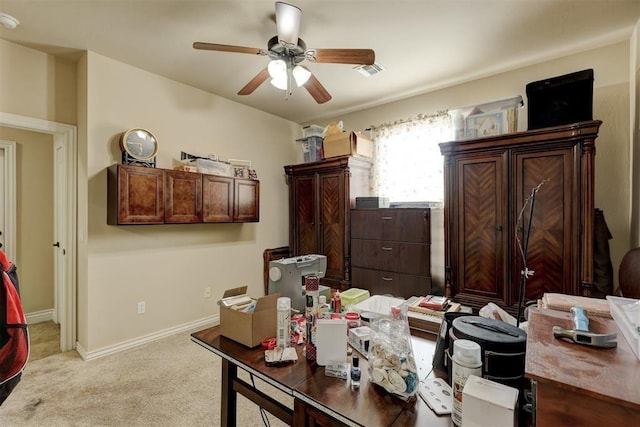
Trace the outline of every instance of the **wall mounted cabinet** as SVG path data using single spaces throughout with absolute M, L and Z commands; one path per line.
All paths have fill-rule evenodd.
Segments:
M 517 220 L 534 187 L 544 181 L 535 198 L 526 267 L 535 273 L 527 281 L 525 296 L 528 301 L 538 299 L 546 292 L 589 296 L 593 285 L 594 196 L 594 167 L 595 143 L 601 121 L 588 121 L 568 125 L 471 140 L 457 141 L 439 144 L 444 160 L 445 200 L 445 291 L 464 304 L 479 308 L 492 301 L 512 312 L 517 312 L 523 260 L 515 236 L 524 242 L 523 229 L 529 222 L 529 211 L 525 208 L 522 221 Z
M 259 222 L 259 180 L 237 179 L 229 177 L 137 166 L 116 164 L 107 169 L 108 193 L 108 206 L 107 223 L 113 225 L 150 224 L 177 224 L 200 223 Z

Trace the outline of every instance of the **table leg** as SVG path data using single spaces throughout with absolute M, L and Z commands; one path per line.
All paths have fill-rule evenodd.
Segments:
M 238 366 L 223 358 L 222 363 L 221 394 L 221 426 L 235 427 L 237 420 L 237 395 L 233 388 L 233 384 L 237 377 L 237 372 Z

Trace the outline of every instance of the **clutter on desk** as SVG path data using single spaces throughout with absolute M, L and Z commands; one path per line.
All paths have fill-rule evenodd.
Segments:
M 242 286 L 226 290 L 220 302 L 220 331 L 221 335 L 240 343 L 248 347 L 255 347 L 261 345 L 262 341 L 273 336 L 277 329 L 277 309 L 276 305 L 279 294 L 268 295 L 258 298 L 250 298 L 247 293 L 247 286 Z M 233 309 L 243 307 L 243 304 L 247 306 L 241 309 Z
M 426 378 L 420 382 L 418 389 L 419 395 L 437 415 L 446 415 L 451 414 L 453 402 L 452 397 L 452 389 L 442 378 Z
M 325 376 L 329 376 L 346 380 L 349 375 L 349 366 L 350 366 L 348 362 L 334 362 L 336 363 L 331 363 L 325 366 Z
M 637 358 L 640 360 L 640 300 L 636 299 L 611 296 L 605 296 L 610 305 L 612 317 Z
M 464 388 L 462 391 L 462 426 L 480 427 L 511 426 L 515 425 L 517 404 L 519 391 L 515 388 L 504 385 L 491 380 L 474 375 L 470 375 L 467 380 Z
M 451 301 L 448 297 L 428 295 L 425 297 L 412 297 L 407 300 L 409 311 L 443 317 L 445 312 L 458 312 L 461 308 L 461 304 Z
M 544 293 L 542 298 L 539 302 L 539 308 L 569 312 L 572 307 L 577 306 L 584 307 L 590 316 L 598 316 L 608 318 L 612 318 L 609 302 L 605 299 L 584 297 L 577 295 L 572 295 L 557 293 Z
M 373 323 L 369 351 L 369 378 L 371 382 L 381 387 L 390 393 L 406 401 L 416 394 L 419 380 L 411 343 L 411 339 L 407 315 L 408 308 L 403 299 L 401 305 L 391 307 L 388 317 L 380 319 Z
M 275 349 L 265 350 L 265 362 L 267 366 L 274 366 L 284 364 L 288 364 L 296 362 L 298 358 L 296 350 L 292 347 L 288 347 L 284 348 L 275 346 Z
M 306 291 L 306 308 L 305 312 L 306 320 L 306 325 L 305 356 L 307 360 L 316 360 L 316 325 L 318 310 L 319 284 L 319 279 L 317 275 L 310 274 L 303 277 Z
M 291 308 L 297 310 L 302 313 L 306 312 L 305 286 L 303 281 L 305 276 L 310 275 L 314 275 L 321 279 L 324 277 L 327 266 L 327 258 L 325 255 L 313 254 L 306 254 L 293 257 L 279 259 L 270 261 L 269 266 L 269 276 L 268 293 L 271 294 L 279 293 L 283 296 L 291 298 Z M 330 287 L 319 285 L 318 295 L 325 295 L 326 299 L 330 300 L 332 296 Z
M 330 364 L 337 363 L 346 362 L 347 358 L 347 324 L 346 319 L 317 319 L 316 322 L 315 340 L 316 362 L 319 366 L 326 366 Z

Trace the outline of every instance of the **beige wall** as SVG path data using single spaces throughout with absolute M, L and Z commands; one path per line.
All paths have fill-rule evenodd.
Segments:
M 85 134 L 78 139 L 86 141 L 86 166 L 88 181 L 88 278 L 80 283 L 81 303 L 87 306 L 79 312 L 79 324 L 88 329 L 79 334 L 80 344 L 90 352 L 219 313 L 216 302 L 227 288 L 247 284 L 252 295 L 263 295 L 263 250 L 288 245 L 288 196 L 283 166 L 295 161 L 296 154 L 294 137 L 300 126 L 284 120 L 90 52 L 86 62 L 87 121 Z M 225 159 L 231 158 L 251 160 L 260 180 L 260 223 L 138 226 L 110 226 L 106 224 L 106 167 L 121 160 L 117 137 L 131 127 L 142 127 L 151 130 L 159 140 L 158 167 L 170 169 L 182 150 L 203 155 L 214 153 Z M 138 301 L 146 301 L 146 315 L 136 315 Z M 204 299 L 202 293 L 205 287 L 212 287 L 212 298 Z
M 630 122 L 631 144 L 629 148 L 629 157 L 633 159 L 632 166 L 629 173 L 631 177 L 630 189 L 631 193 L 631 207 L 630 211 L 631 221 L 631 236 L 630 243 L 631 247 L 636 247 L 640 246 L 640 19 L 635 28 L 631 38 L 631 47 L 630 82 L 631 88 L 630 93 L 631 97 L 630 106 Z
M 46 120 L 69 124 L 76 124 L 76 70 L 75 61 L 56 57 L 0 39 L 0 111 Z
M 467 83 L 336 118 L 343 121 L 346 129 L 362 129 L 386 121 L 410 118 L 420 113 L 427 113 L 522 95 L 526 106 L 519 111 L 518 130 L 527 130 L 527 116 L 525 87 L 527 83 L 588 68 L 594 68 L 594 118 L 603 121 L 596 144 L 595 205 L 604 211 L 606 221 L 613 235 L 610 245 L 612 262 L 617 278 L 617 269 L 622 257 L 629 248 L 630 235 L 629 216 L 630 200 L 628 172 L 630 168 L 629 151 L 629 43 L 625 42 L 588 51 Z M 433 277 L 440 277 L 443 272 L 435 272 Z M 444 255 L 435 252 L 434 257 L 438 258 Z
M 4 127 L 0 127 L 0 139 L 16 142 L 16 193 L 17 203 L 16 212 L 17 238 L 15 263 L 18 269 L 21 298 L 25 313 L 30 313 L 54 309 L 54 286 L 53 237 L 53 140 L 51 135 Z

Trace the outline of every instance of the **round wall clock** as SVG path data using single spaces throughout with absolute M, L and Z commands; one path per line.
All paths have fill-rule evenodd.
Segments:
M 155 167 L 155 160 L 158 150 L 158 142 L 156 137 L 148 130 L 140 128 L 134 128 L 123 133 L 120 139 L 120 147 L 122 151 L 122 158 L 123 164 L 139 164 L 139 165 Z

